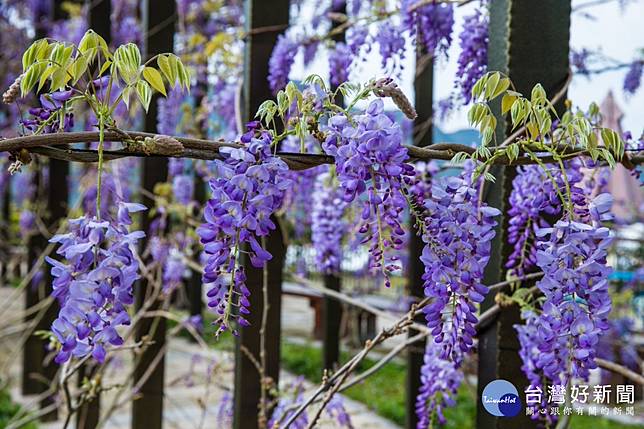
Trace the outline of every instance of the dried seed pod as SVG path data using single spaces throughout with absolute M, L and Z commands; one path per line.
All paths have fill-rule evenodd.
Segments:
M 404 115 L 408 118 L 412 120 L 416 119 L 417 113 L 409 100 L 403 92 L 393 80 L 392 78 L 381 78 L 376 81 L 374 85 L 374 91 L 375 95 L 382 98 L 389 97 Z
M 3 95 L 2 98 L 3 103 L 8 104 L 12 103 L 19 97 L 20 93 L 20 84 L 23 76 L 21 73 L 15 80 Z

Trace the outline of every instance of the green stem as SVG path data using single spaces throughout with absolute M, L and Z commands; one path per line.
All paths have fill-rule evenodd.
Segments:
M 572 197 L 571 188 L 563 162 L 559 156 L 555 156 L 558 162 L 562 175 L 566 189 L 567 194 L 569 198 L 568 205 L 569 203 L 569 212 L 572 220 L 574 216 L 574 210 L 572 201 Z
M 97 219 L 100 221 L 101 219 L 101 190 L 102 180 L 103 158 L 104 136 L 104 119 L 102 115 L 99 115 L 98 119 L 99 125 L 99 135 L 98 158 L 97 187 L 96 210 Z

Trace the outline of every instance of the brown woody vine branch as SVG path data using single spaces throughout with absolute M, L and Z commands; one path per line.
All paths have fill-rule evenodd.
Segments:
M 105 141 L 125 143 L 121 149 L 103 151 L 105 161 L 129 157 L 172 157 L 208 160 L 221 159 L 220 148 L 225 147 L 239 148 L 244 147 L 238 143 L 222 140 L 211 140 L 174 136 L 173 139 L 181 143 L 184 148 L 173 155 L 167 155 L 165 149 L 174 149 L 157 142 L 153 150 L 142 150 L 136 143 L 148 138 L 154 138 L 157 134 L 134 131 L 111 130 L 105 132 Z M 17 152 L 22 150 L 60 160 L 85 163 L 98 161 L 98 150 L 70 148 L 66 145 L 77 143 L 87 143 L 99 141 L 98 131 L 86 131 L 22 136 L 0 140 L 0 152 Z M 476 148 L 456 143 L 439 143 L 424 147 L 405 145 L 412 160 L 451 160 L 458 152 L 464 152 L 470 155 L 474 153 Z M 333 164 L 333 157 L 322 154 L 309 154 L 282 152 L 277 154 L 294 170 L 303 170 L 324 164 Z M 536 164 L 535 160 L 525 154 L 520 154 L 518 158 L 511 161 L 505 156 L 501 156 L 492 161 L 496 164 L 509 165 Z M 629 167 L 644 162 L 644 150 L 630 155 L 626 154 L 618 161 Z M 568 147 L 562 149 L 562 153 L 573 157 L 589 154 L 581 148 Z M 555 161 L 549 156 L 543 155 L 538 158 L 539 162 L 548 163 Z M 491 147 L 491 153 L 494 157 L 495 149 Z M 481 156 L 480 161 L 487 160 Z

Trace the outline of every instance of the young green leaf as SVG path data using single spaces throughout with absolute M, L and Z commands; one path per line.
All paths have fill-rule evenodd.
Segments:
M 157 91 L 165 96 L 167 96 L 166 90 L 163 81 L 162 77 L 158 70 L 152 67 L 145 67 L 142 73 L 144 78 L 151 86 L 153 88 Z
M 151 89 L 148 83 L 144 81 L 138 81 L 136 85 L 136 91 L 137 97 L 144 108 L 145 111 L 147 112 L 151 101 L 152 93 Z

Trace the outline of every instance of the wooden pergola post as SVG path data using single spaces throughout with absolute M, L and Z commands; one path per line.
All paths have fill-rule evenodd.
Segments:
M 134 372 L 134 385 L 141 383 L 138 392 L 141 397 L 133 402 L 132 417 L 132 429 L 161 429 L 163 421 L 164 382 L 165 363 L 164 352 L 166 345 L 166 319 L 159 317 L 141 319 L 136 328 L 136 341 L 146 337 L 152 342 L 137 356 L 138 360 Z M 176 16 L 176 5 L 174 0 L 157 1 L 153 0 L 145 0 L 142 4 L 142 15 L 145 33 L 143 57 L 147 59 L 158 53 L 173 52 Z M 168 159 L 160 157 L 146 157 L 142 164 L 142 187 L 152 195 L 156 184 L 167 181 L 168 167 Z M 146 132 L 157 133 L 158 93 L 154 94 L 143 124 Z M 136 308 L 140 309 L 153 291 L 146 279 L 141 279 L 136 285 Z M 148 234 L 142 244 L 144 248 L 150 236 L 150 228 L 152 220 L 148 212 L 144 212 L 141 228 Z M 149 208 L 154 207 L 155 201 L 144 194 L 142 203 Z M 150 306 L 149 311 L 161 309 L 162 300 L 158 299 Z
M 203 309 L 203 285 L 201 272 L 194 270 L 192 270 L 190 278 L 187 282 L 187 296 L 190 316 L 198 316 L 202 317 Z M 206 184 L 204 180 L 195 169 L 193 172 L 194 176 L 194 200 L 202 206 L 207 201 Z M 190 336 L 191 340 L 196 342 L 198 340 Z M 195 248 L 199 249 L 200 244 L 198 242 Z M 197 161 L 193 161 L 193 165 L 196 165 Z M 193 256 L 198 257 L 198 252 Z
M 413 143 L 419 146 L 427 146 L 433 143 L 432 127 L 433 115 L 433 60 L 430 54 L 425 53 L 420 40 L 417 44 L 416 61 L 416 77 L 414 83 L 414 104 L 418 116 L 414 122 L 413 135 Z M 426 340 L 421 340 L 410 346 L 407 353 L 406 398 L 406 429 L 416 429 L 418 421 L 416 413 L 416 399 L 420 386 L 420 379 L 421 369 L 424 362 L 424 355 Z M 423 282 L 424 266 L 420 259 L 424 245 L 415 225 L 415 220 L 412 215 L 409 221 L 410 236 L 408 246 L 408 253 L 407 284 L 409 296 L 417 300 L 424 298 Z M 416 316 L 417 323 L 425 324 L 424 315 L 422 313 Z M 408 336 L 416 336 L 416 331 L 410 331 Z
M 272 97 L 267 80 L 269 59 L 277 39 L 278 31 L 252 31 L 258 28 L 272 28 L 283 25 L 285 29 L 289 21 L 289 0 L 266 1 L 262 0 L 245 0 L 245 15 L 246 35 L 243 92 L 243 116 L 246 121 L 251 120 L 262 102 Z M 247 354 L 259 360 L 260 354 L 260 333 L 264 308 L 263 301 L 263 270 L 252 267 L 250 263 L 246 263 L 247 285 L 251 292 L 250 301 L 251 313 L 248 318 L 251 326 L 240 329 L 236 341 L 234 393 L 234 429 L 258 429 L 258 411 L 260 403 L 261 382 L 259 372 Z M 272 259 L 267 263 L 268 277 L 267 299 L 268 303 L 267 321 L 264 340 L 266 361 L 265 376 L 270 378 L 275 385 L 279 384 L 281 313 L 281 297 L 282 273 L 286 249 L 279 225 L 266 239 L 267 250 L 272 254 Z
M 52 360 L 47 360 L 47 341 L 33 336 L 33 332 L 41 330 L 49 330 L 58 313 L 58 306 L 55 300 L 47 308 L 35 314 L 26 317 L 26 321 L 31 322 L 35 317 L 37 321 L 32 332 L 25 344 L 23 352 L 23 369 L 22 388 L 23 394 L 39 394 L 48 390 L 55 378 L 59 367 Z M 40 164 L 35 172 L 36 200 L 46 204 L 43 214 L 43 222 L 51 233 L 55 233 L 61 222 L 67 218 L 68 202 L 68 188 L 69 162 L 49 159 L 49 173 L 47 182 L 44 177 L 45 171 Z M 28 309 L 49 297 L 52 291 L 52 280 L 48 264 L 44 264 L 41 268 L 42 276 L 39 284 L 31 284 L 26 287 L 25 294 L 25 304 Z M 33 267 L 45 251 L 48 244 L 48 237 L 36 232 L 30 239 L 28 245 L 28 254 L 29 266 Z M 51 15 L 47 17 L 35 16 L 36 28 L 36 40 L 47 36 L 46 28 L 41 23 L 42 18 L 53 19 L 63 19 L 63 13 L 60 0 L 50 3 L 49 11 Z M 57 419 L 57 411 L 55 408 L 41 417 L 41 421 L 52 421 Z M 53 395 L 42 398 L 40 405 L 43 409 L 55 403 Z M 43 188 L 46 182 L 47 189 Z
M 325 294 L 323 298 L 322 325 L 322 332 L 323 364 L 325 369 L 334 370 L 340 362 L 340 332 L 342 317 L 342 305 L 340 301 Z M 340 273 L 336 274 L 324 274 L 324 286 L 329 289 L 336 291 L 340 291 L 342 282 Z M 332 12 L 337 13 L 346 14 L 346 2 L 333 2 L 333 7 Z M 333 37 L 336 42 L 344 42 L 345 38 L 344 31 Z M 338 93 L 335 102 L 339 105 L 343 105 L 344 100 L 342 94 Z M 332 26 L 337 27 L 341 23 L 334 21 Z M 330 90 L 335 91 L 337 88 L 333 85 Z
M 526 0 L 491 0 L 490 5 L 490 41 L 488 57 L 489 70 L 499 70 L 509 75 L 519 92 L 529 95 L 534 84 L 541 83 L 549 95 L 553 96 L 566 83 L 569 65 L 569 45 L 571 0 L 546 0 L 538 2 Z M 519 344 L 513 325 L 521 323 L 519 307 L 504 307 L 495 322 L 487 326 L 479 335 L 478 399 L 487 384 L 496 379 L 504 379 L 514 384 L 522 397 L 528 382 L 520 367 L 522 363 L 518 354 Z M 491 257 L 484 276 L 484 284 L 493 284 L 506 279 L 504 264 L 512 249 L 507 242 L 506 232 L 509 225 L 509 217 L 504 215 L 499 220 L 496 236 L 492 244 Z M 497 181 L 486 185 L 485 199 L 491 205 L 500 209 L 503 214 L 507 213 L 509 197 L 516 172 L 516 168 L 495 166 L 492 171 Z M 477 407 L 476 427 L 480 429 L 499 428 L 511 428 L 524 429 L 536 426 L 536 422 L 521 413 L 513 418 L 497 418 L 486 412 L 479 399 Z M 498 102 L 494 109 L 498 120 L 497 141 L 502 142 L 509 134 L 509 128 L 500 113 Z M 490 294 L 481 306 L 482 311 L 494 304 L 494 294 Z M 559 110 L 564 105 L 560 101 Z

